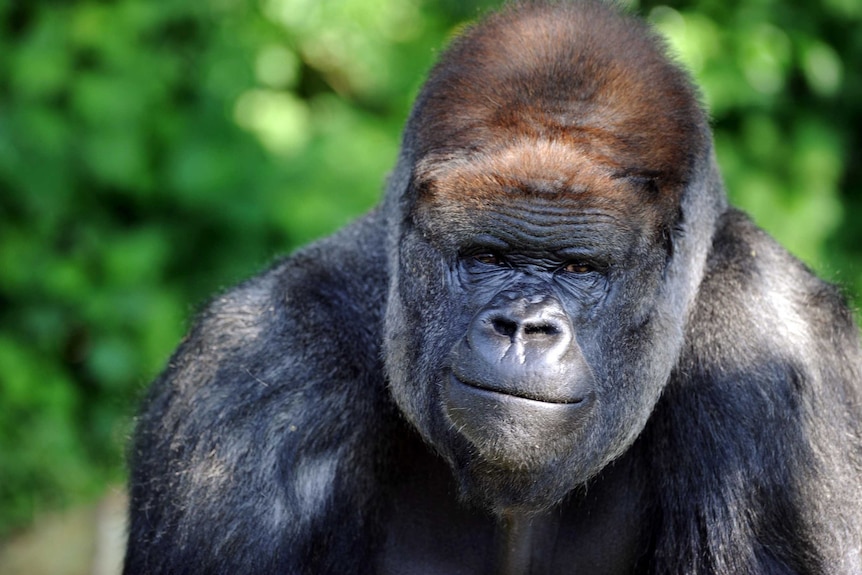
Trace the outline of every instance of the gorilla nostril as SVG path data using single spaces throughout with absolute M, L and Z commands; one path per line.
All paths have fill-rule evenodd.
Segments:
M 494 331 L 500 335 L 511 338 L 514 337 L 518 329 L 518 323 L 512 320 L 504 317 L 494 317 L 491 321 Z
M 533 335 L 555 336 L 560 334 L 558 327 L 551 324 L 535 324 L 525 326 L 524 330 L 524 334 L 528 336 Z

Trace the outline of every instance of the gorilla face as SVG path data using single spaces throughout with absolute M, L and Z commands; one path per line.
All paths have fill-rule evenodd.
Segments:
M 608 18 L 610 9 L 599 3 L 561 4 L 553 10 L 579 12 L 574 18 L 537 18 L 527 5 L 488 19 L 478 34 L 469 31 L 457 39 L 430 76 L 410 117 L 400 160 L 388 191 L 390 287 L 386 313 L 385 364 L 391 391 L 401 410 L 431 445 L 450 463 L 465 495 L 492 509 L 540 509 L 554 504 L 628 448 L 643 428 L 680 352 L 683 326 L 705 259 L 718 203 L 705 187 L 713 180 L 708 124 L 686 76 L 666 60 L 653 34 L 633 19 Z
M 594 162 L 588 167 L 577 149 L 555 149 L 556 165 L 546 161 L 536 170 L 514 169 L 530 164 L 530 158 L 507 149 L 494 155 L 510 158 L 500 169 L 490 169 L 485 156 L 422 162 L 414 175 L 417 200 L 402 228 L 397 273 L 388 308 L 387 362 L 392 392 L 400 407 L 429 443 L 450 462 L 465 494 L 494 509 L 519 508 L 538 509 L 552 505 L 626 449 L 644 425 L 670 372 L 670 359 L 653 351 L 671 329 L 657 310 L 663 278 L 671 255 L 665 216 L 649 202 L 654 192 L 648 179 L 616 174 L 611 167 Z M 524 150 L 542 149 L 546 143 L 534 142 Z

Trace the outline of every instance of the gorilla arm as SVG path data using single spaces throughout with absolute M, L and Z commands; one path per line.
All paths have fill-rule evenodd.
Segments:
M 153 388 L 140 418 L 131 456 L 131 525 L 125 573 L 232 572 L 266 573 L 278 566 L 290 572 L 351 572 L 338 561 L 359 561 L 368 548 L 358 534 L 366 532 L 363 499 L 373 496 L 375 437 L 385 437 L 386 404 L 377 345 L 385 279 L 379 216 L 374 212 L 338 234 L 309 247 L 216 299 L 204 312 Z

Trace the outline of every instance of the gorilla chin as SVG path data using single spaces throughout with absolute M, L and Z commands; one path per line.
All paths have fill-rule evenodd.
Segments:
M 531 514 L 550 508 L 561 501 L 571 489 L 573 477 L 582 476 L 585 482 L 597 467 L 585 461 L 572 461 L 573 454 L 584 453 L 583 444 L 588 442 L 585 432 L 596 402 L 593 394 L 589 393 L 580 399 L 564 402 L 544 401 L 492 390 L 462 381 L 452 374 L 444 385 L 442 398 L 447 416 L 457 433 L 467 440 L 470 446 L 460 458 L 456 450 L 454 469 L 464 497 L 499 514 L 515 511 Z M 578 469 L 567 475 L 569 481 L 560 481 L 562 467 Z M 555 438 L 550 446 L 548 438 Z

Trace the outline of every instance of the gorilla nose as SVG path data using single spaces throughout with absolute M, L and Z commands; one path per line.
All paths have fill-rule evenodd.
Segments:
M 490 306 L 478 314 L 469 330 L 468 337 L 470 346 L 488 362 L 511 362 L 519 364 L 531 364 L 535 367 L 560 361 L 572 342 L 572 327 L 558 301 L 553 296 L 537 296 L 539 297 L 510 299 L 495 306 Z
M 540 294 L 530 293 L 531 285 L 526 288 L 500 293 L 475 315 L 464 336 L 453 348 L 451 359 L 453 382 L 466 387 L 456 404 L 470 404 L 466 397 L 486 398 L 477 400 L 472 405 L 494 405 L 501 400 L 499 395 L 543 402 L 548 404 L 585 405 L 584 401 L 592 396 L 594 385 L 593 375 L 578 346 L 572 324 L 558 299 L 546 291 Z

